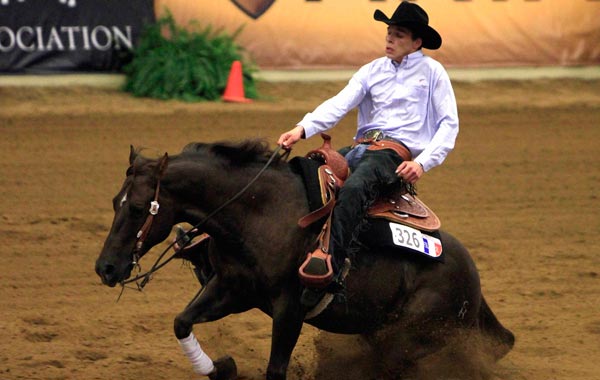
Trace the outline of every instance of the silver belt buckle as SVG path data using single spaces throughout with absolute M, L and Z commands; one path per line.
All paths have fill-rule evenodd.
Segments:
M 379 130 L 370 130 L 365 133 L 364 136 L 366 139 L 370 139 L 374 141 L 378 141 L 384 137 L 384 135 L 383 131 Z

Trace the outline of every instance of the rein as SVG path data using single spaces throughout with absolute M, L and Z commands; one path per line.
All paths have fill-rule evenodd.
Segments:
M 161 261 L 166 254 L 174 245 L 184 241 L 180 248 L 183 249 L 191 240 L 186 238 L 191 231 L 200 227 L 226 207 L 241 197 L 250 187 L 263 174 L 273 161 L 277 154 L 282 149 L 282 145 L 278 145 L 278 149 L 274 150 L 269 159 L 257 174 L 239 191 L 235 195 L 211 212 L 203 219 L 167 246 L 154 263 L 150 270 L 143 274 L 139 274 L 133 278 L 121 281 L 120 284 L 122 288 L 117 301 L 118 302 L 122 295 L 125 289 L 125 285 L 134 282 L 136 283 L 138 291 L 142 291 L 146 284 L 152 279 L 152 275 L 176 257 L 177 252 L 173 253 L 169 258 L 162 262 Z M 139 253 L 148 234 L 151 228 L 154 218 L 157 214 L 160 206 L 158 202 L 160 187 L 160 180 L 158 180 L 153 201 L 150 204 L 149 214 L 141 228 L 137 234 L 137 240 L 132 253 L 132 265 L 141 270 L 139 263 L 140 257 Z M 285 153 L 281 156 L 285 161 L 292 150 L 284 149 Z

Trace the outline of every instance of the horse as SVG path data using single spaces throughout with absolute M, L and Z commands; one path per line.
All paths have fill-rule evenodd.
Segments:
M 302 180 L 287 160 L 263 140 L 250 139 L 237 142 L 189 143 L 178 154 L 156 158 L 144 157 L 139 150 L 130 147 L 129 164 L 122 187 L 113 199 L 114 219 L 94 268 L 105 286 L 113 287 L 129 278 L 141 257 L 153 247 L 168 238 L 174 226 L 184 222 L 197 226 L 211 237 L 202 247 L 208 259 L 204 263 L 210 268 L 200 291 L 174 320 L 174 332 L 197 375 L 207 375 L 212 380 L 231 380 L 236 378 L 237 370 L 234 359 L 228 356 L 213 361 L 202 349 L 193 332 L 194 325 L 218 320 L 229 315 L 257 308 L 272 318 L 271 350 L 266 375 L 268 380 L 283 380 L 304 322 L 329 332 L 344 334 L 360 334 L 382 352 L 378 377 L 400 378 L 421 360 L 443 348 L 461 330 L 475 331 L 490 338 L 489 350 L 497 361 L 510 351 L 514 344 L 514 335 L 499 322 L 482 295 L 478 271 L 466 248 L 448 232 L 439 230 L 445 261 L 439 262 L 409 253 L 399 254 L 358 241 L 351 259 L 351 266 L 340 293 L 326 308 L 316 315 L 308 315 L 309 311 L 300 301 L 304 287 L 298 277 L 298 269 L 313 245 L 320 228 L 300 228 L 297 221 L 309 212 L 306 190 Z M 387 351 L 381 347 L 395 347 Z

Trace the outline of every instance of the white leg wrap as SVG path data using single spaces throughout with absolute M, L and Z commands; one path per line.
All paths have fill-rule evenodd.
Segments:
M 196 338 L 192 332 L 187 338 L 182 339 L 178 339 L 178 341 L 183 350 L 185 354 L 189 359 L 192 365 L 194 372 L 200 375 L 207 375 L 211 373 L 214 369 L 213 361 L 205 354 L 201 348 L 199 343 Z

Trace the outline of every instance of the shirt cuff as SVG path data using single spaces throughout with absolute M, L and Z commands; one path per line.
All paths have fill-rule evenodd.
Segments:
M 418 159 L 414 159 L 413 161 L 419 164 L 422 168 L 424 172 L 426 172 L 431 168 L 429 167 L 428 167 L 423 163 L 419 160 Z

